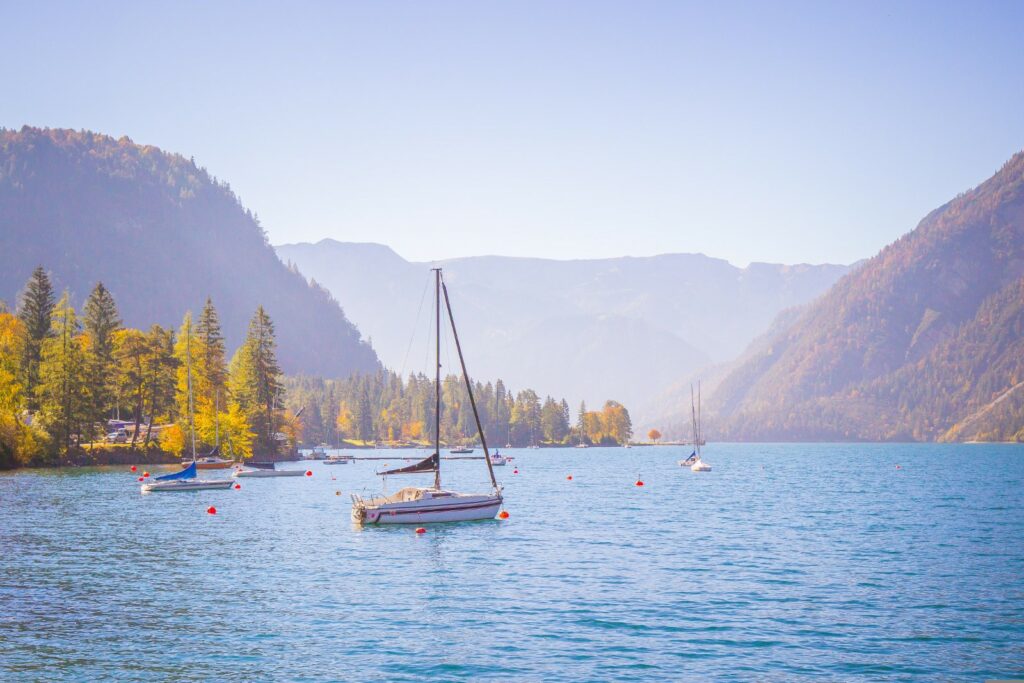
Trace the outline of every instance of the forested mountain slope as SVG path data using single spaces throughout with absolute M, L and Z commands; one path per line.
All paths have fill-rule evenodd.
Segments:
M 863 439 L 904 440 L 959 439 L 1024 440 L 1024 233 L 1024 153 L 1018 153 L 991 178 L 931 213 L 912 231 L 849 274 L 723 380 L 709 403 L 722 438 L 756 439 Z
M 89 132 L 25 127 L 19 131 L 0 130 L 0 297 L 13 307 L 20 290 L 37 264 L 49 270 L 58 290 L 68 288 L 74 304 L 79 306 L 96 281 L 102 281 L 115 297 L 125 324 L 143 328 L 153 323 L 176 327 L 186 309 L 198 312 L 209 295 L 217 307 L 230 348 L 239 344 L 256 307 L 262 303 L 276 325 L 283 370 L 345 377 L 354 370 L 373 371 L 379 366 L 375 354 L 327 291 L 309 284 L 302 275 L 289 270 L 277 257 L 254 216 L 242 206 L 227 184 L 218 182 L 191 160 L 152 147 Z

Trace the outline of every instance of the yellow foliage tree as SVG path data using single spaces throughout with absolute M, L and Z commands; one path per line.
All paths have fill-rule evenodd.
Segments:
M 159 441 L 161 449 L 172 453 L 176 455 L 181 456 L 185 450 L 186 440 L 185 431 L 177 424 L 173 424 L 163 429 L 160 434 Z

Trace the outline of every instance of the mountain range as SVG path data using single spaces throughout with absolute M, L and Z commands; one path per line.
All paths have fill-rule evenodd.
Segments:
M 928 214 L 915 229 L 842 278 L 821 298 L 777 323 L 773 332 L 759 339 L 720 381 L 707 404 L 717 438 L 756 440 L 1024 440 L 1024 153 L 1015 154 L 993 177 Z
M 817 297 L 849 269 L 840 265 L 783 265 L 755 263 L 743 268 L 699 254 L 670 254 L 652 257 L 562 261 L 545 259 L 487 256 L 411 263 L 384 245 L 325 240 L 315 243 L 278 245 L 279 256 L 331 291 L 375 347 L 385 365 L 406 372 L 426 369 L 425 333 L 413 334 L 429 316 L 430 295 L 420 307 L 434 267 L 443 267 L 471 373 L 480 378 L 501 378 L 514 388 L 531 387 L 539 391 L 599 405 L 609 398 L 623 402 L 638 418 L 657 409 L 651 402 L 672 382 L 713 362 L 729 360 L 766 328 L 779 311 Z
M 285 371 L 344 377 L 354 371 L 371 371 L 380 366 L 375 354 L 327 291 L 316 287 L 277 258 L 255 216 L 243 207 L 226 183 L 219 182 L 191 160 L 148 146 L 89 132 L 25 127 L 18 131 L 0 129 L 0 298 L 12 305 L 37 264 L 49 271 L 58 291 L 67 289 L 74 304 L 80 305 L 98 280 L 113 293 L 125 324 L 144 328 L 154 323 L 177 327 L 187 309 L 198 313 L 209 295 L 218 309 L 228 348 L 240 345 L 255 309 L 262 303 L 276 325 L 279 359 Z

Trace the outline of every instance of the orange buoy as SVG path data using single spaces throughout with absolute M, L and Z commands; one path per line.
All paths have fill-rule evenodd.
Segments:
M 151 475 L 150 474 L 147 470 L 146 472 L 144 472 L 142 476 L 146 478 L 147 478 Z
M 217 514 L 217 510 L 214 506 L 210 506 L 207 510 L 207 514 L 213 515 Z
M 311 477 L 313 474 L 311 470 L 307 470 L 304 476 Z
M 501 519 L 508 519 L 510 515 L 509 514 L 508 512 L 503 510 L 499 513 L 498 517 Z
M 419 534 L 423 534 L 426 533 L 426 529 L 422 527 L 420 527 L 415 530 L 415 533 Z
M 137 471 L 137 467 L 134 465 L 133 464 L 130 468 L 131 473 L 132 472 L 136 472 Z
M 336 496 L 340 496 L 340 490 L 336 490 Z
M 241 487 L 242 486 L 238 483 L 236 483 L 233 488 L 236 490 L 239 490 Z

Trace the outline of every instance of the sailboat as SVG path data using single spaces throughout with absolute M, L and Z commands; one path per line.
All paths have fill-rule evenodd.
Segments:
M 703 444 L 700 405 L 700 386 L 698 381 L 696 404 L 694 401 L 694 394 L 692 384 L 691 387 L 691 409 L 694 449 L 690 456 L 683 460 L 679 461 L 679 466 L 689 467 L 694 472 L 710 472 L 712 469 L 711 465 L 702 460 L 701 453 L 701 448 Z
M 277 470 L 274 462 L 253 462 L 251 461 L 246 463 L 246 469 L 238 469 L 232 473 L 232 477 L 247 477 L 260 478 L 283 477 L 299 477 L 305 475 L 305 470 L 299 469 Z
M 214 480 L 202 480 L 197 478 L 196 439 L 195 431 L 192 386 L 190 345 L 191 331 L 190 326 L 186 332 L 187 385 L 188 395 L 188 414 L 191 437 L 192 461 L 184 465 L 184 469 L 178 472 L 157 477 L 150 481 L 145 482 L 141 487 L 142 492 L 186 491 L 220 489 L 228 489 L 234 484 L 230 479 Z M 218 445 L 207 457 L 212 457 L 220 450 Z
M 448 292 L 443 280 L 441 268 L 435 268 L 436 355 L 435 400 L 435 434 L 434 453 L 416 464 L 377 473 L 381 476 L 434 472 L 434 483 L 432 487 L 405 487 L 390 496 L 363 498 L 357 494 L 352 495 L 352 516 L 354 521 L 361 524 L 399 524 L 464 521 L 493 519 L 498 512 L 503 501 L 501 488 L 496 480 L 490 454 L 480 419 L 452 313 Z M 470 404 L 472 409 L 491 482 L 492 490 L 486 493 L 460 493 L 442 488 L 440 448 L 441 381 L 440 373 L 441 299 L 442 293 L 460 362 Z

